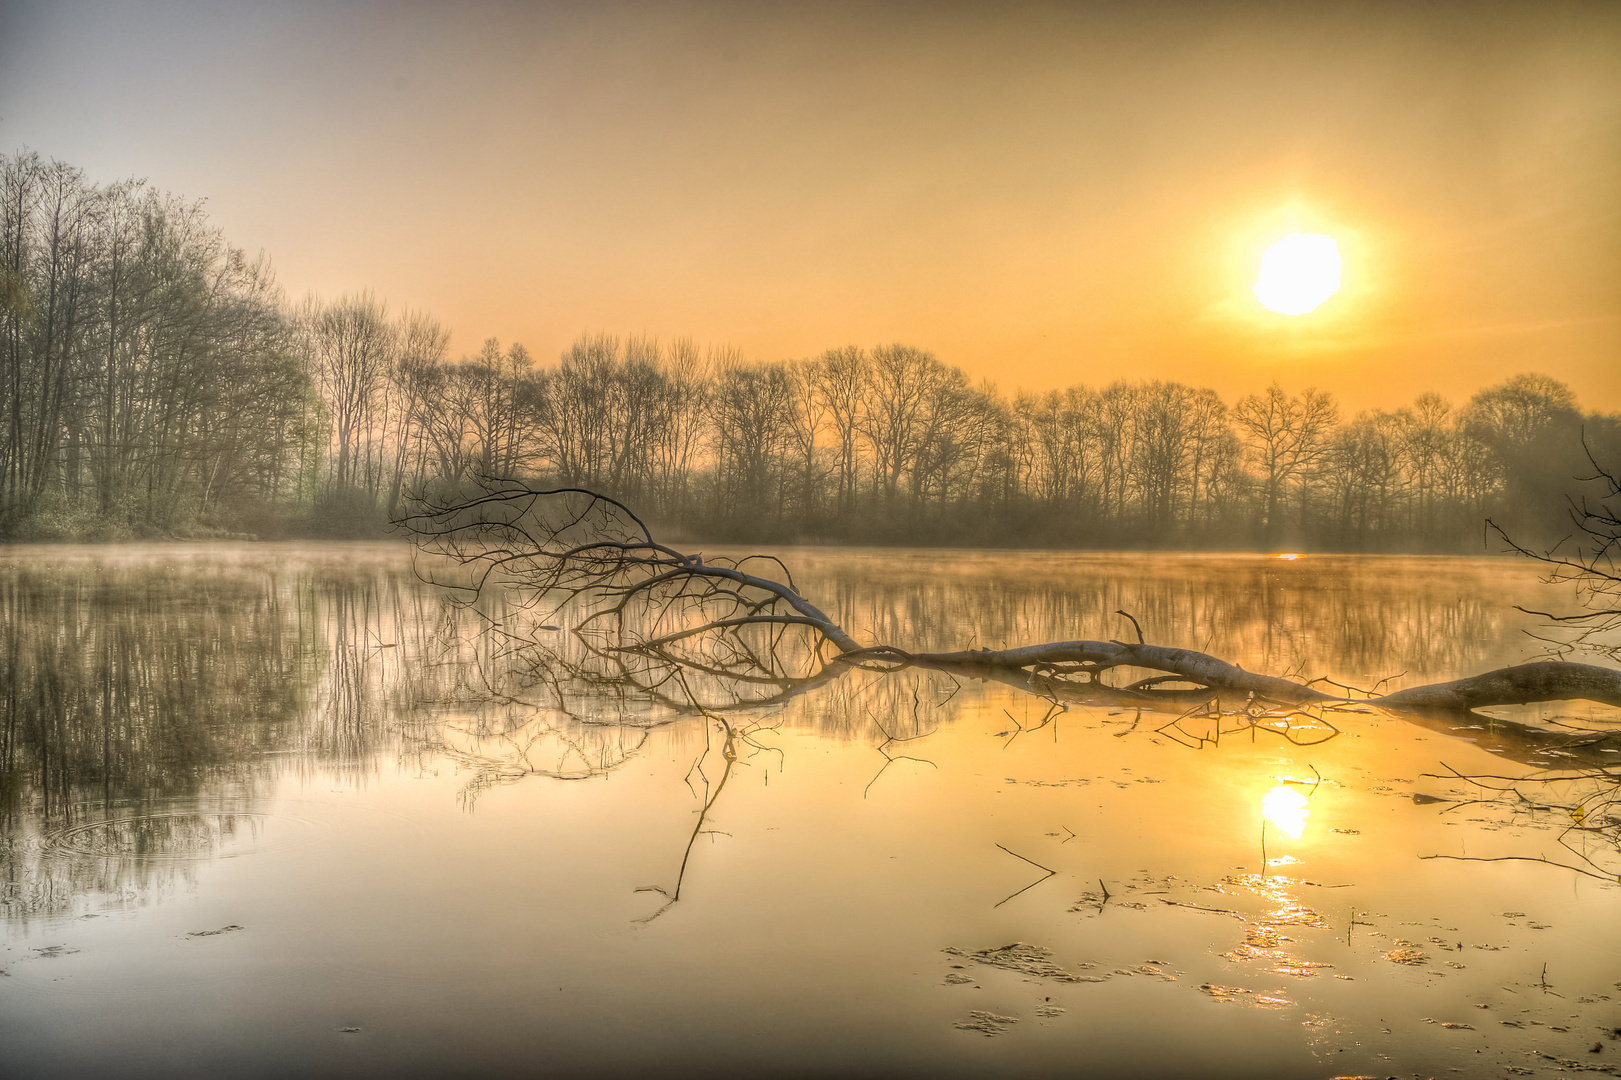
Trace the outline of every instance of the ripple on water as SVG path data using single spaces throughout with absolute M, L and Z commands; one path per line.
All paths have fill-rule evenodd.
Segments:
M 83 823 L 59 829 L 44 837 L 43 852 L 47 857 L 187 861 L 233 857 L 286 847 L 301 842 L 314 828 L 314 823 L 301 818 L 260 812 L 191 810 L 152 812 Z

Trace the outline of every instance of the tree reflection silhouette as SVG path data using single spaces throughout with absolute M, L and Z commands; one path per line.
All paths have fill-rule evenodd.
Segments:
M 655 891 L 678 899 L 696 838 L 710 828 L 732 771 L 769 745 L 768 728 L 779 723 L 872 748 L 871 793 L 931 764 L 926 737 L 1006 685 L 1028 695 L 1030 716 L 1012 715 L 1002 741 L 1046 737 L 1091 708 L 1139 712 L 1136 729 L 1204 746 L 1228 737 L 1317 739 L 1365 704 L 1339 702 L 1320 711 L 1269 708 L 1174 682 L 1145 691 L 1058 676 L 886 662 L 835 663 L 802 624 L 735 627 L 720 652 L 687 637 L 632 652 L 607 635 L 580 634 L 569 611 L 547 622 L 521 592 L 491 588 L 466 605 L 451 602 L 400 565 L 370 557 L 263 566 L 236 559 L 111 556 L 9 557 L 0 570 L 0 918 L 25 919 L 65 912 L 91 896 L 109 903 L 142 903 L 186 882 L 193 862 L 254 839 L 251 808 L 283 776 L 359 783 L 392 756 L 409 772 L 449 760 L 460 770 L 458 796 L 467 808 L 496 787 L 537 779 L 574 783 L 608 775 L 647 753 L 653 731 L 670 727 L 701 742 L 691 766 L 693 828 Z M 1028 556 L 1020 573 L 970 556 L 831 557 L 811 550 L 795 557 L 796 584 L 827 599 L 832 618 L 908 649 L 959 632 L 991 646 L 1076 632 L 1119 633 L 1118 607 L 1132 611 L 1151 633 L 1176 628 L 1253 666 L 1330 673 L 1401 670 L 1444 675 L 1498 661 L 1512 630 L 1475 568 L 1442 562 L 1421 576 L 1345 575 L 1313 602 L 1279 575 L 1301 571 L 1244 559 L 1201 559 L 1203 578 L 1158 559 L 1094 558 L 1079 575 L 1072 557 Z M 1609 732 L 1566 730 L 1541 718 L 1412 715 L 1403 719 L 1471 740 L 1540 770 L 1557 765 L 1614 791 Z M 1591 856 L 1616 849 L 1615 807 L 1597 797 L 1561 795 L 1557 802 Z M 642 623 L 628 607 L 616 617 L 646 642 L 678 631 Z M 1314 602 L 1331 614 L 1312 628 Z
M 829 614 L 810 600 L 783 561 L 773 556 L 710 558 L 668 547 L 627 506 L 604 494 L 577 488 L 545 489 L 493 477 L 471 494 L 426 502 L 401 522 L 433 565 L 426 578 L 449 587 L 471 608 L 499 596 L 507 605 L 485 628 L 559 711 L 578 715 L 566 702 L 581 689 L 628 688 L 634 700 L 675 714 L 772 707 L 857 671 L 888 673 L 923 670 L 1007 684 L 1049 702 L 1044 724 L 1068 704 L 1123 706 L 1173 715 L 1152 730 L 1195 749 L 1218 743 L 1224 734 L 1274 735 L 1297 745 L 1315 745 L 1341 733 L 1329 715 L 1377 709 L 1462 735 L 1484 708 L 1577 699 L 1621 707 L 1621 672 L 1568 661 L 1516 664 L 1474 676 L 1380 692 L 1398 676 L 1384 676 L 1368 691 L 1327 675 L 1305 679 L 1307 658 L 1297 651 L 1280 676 L 1261 674 L 1202 650 L 1149 644 L 1143 622 L 1186 636 L 1189 621 L 1166 609 L 1104 608 L 1129 621 L 1137 640 L 1018 637 L 1030 643 L 929 652 L 919 648 L 917 629 L 941 617 L 925 600 L 941 587 L 938 568 L 885 603 L 885 587 L 834 595 Z M 1242 625 L 1264 639 L 1239 656 L 1273 656 L 1272 634 L 1350 628 L 1331 654 L 1341 664 L 1404 645 L 1388 620 L 1364 621 L 1373 605 L 1356 606 L 1362 618 L 1333 619 L 1340 589 L 1306 598 L 1300 590 L 1275 590 L 1278 561 L 1244 594 L 1202 589 L 1192 596 L 1262 600 L 1264 611 Z M 1500 741 L 1519 744 L 1528 762 L 1551 752 L 1597 762 L 1615 733 L 1573 736 L 1510 716 L 1489 721 Z M 1460 602 L 1419 608 L 1395 626 L 1423 633 L 1422 665 L 1404 655 L 1403 669 L 1428 665 L 1433 642 L 1478 642 L 1487 636 L 1452 624 L 1461 613 L 1483 616 L 1489 608 Z M 993 586 L 952 619 L 951 610 L 974 585 L 943 602 L 948 622 L 1010 632 L 1041 607 Z M 888 748 L 905 739 L 876 720 L 885 770 L 897 760 Z M 1239 601 L 1208 617 L 1211 639 L 1222 636 L 1221 617 L 1245 606 Z M 1273 594 L 1294 598 L 1298 616 L 1268 609 Z M 845 627 L 861 624 L 880 644 L 863 645 Z M 1106 573 L 1093 578 L 1106 597 L 1120 586 Z M 1083 612 L 1056 619 L 1071 636 Z M 1254 560 L 1232 566 L 1254 578 Z

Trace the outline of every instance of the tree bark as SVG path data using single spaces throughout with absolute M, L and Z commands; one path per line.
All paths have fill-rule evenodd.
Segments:
M 1526 704 L 1546 701 L 1580 699 L 1621 707 L 1621 671 L 1592 665 L 1560 661 L 1542 661 L 1513 666 L 1454 681 L 1410 688 L 1375 699 L 1371 703 L 1389 711 L 1464 712 L 1490 706 Z

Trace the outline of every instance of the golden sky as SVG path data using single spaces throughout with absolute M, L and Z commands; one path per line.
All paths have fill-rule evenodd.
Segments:
M 201 198 L 235 244 L 269 252 L 290 295 L 370 288 L 398 307 L 425 308 L 454 329 L 457 352 L 495 335 L 549 359 L 583 330 L 729 341 L 757 359 L 797 357 L 843 343 L 911 342 L 1011 390 L 1154 376 L 1213 386 L 1230 398 L 1271 382 L 1332 388 L 1350 408 L 1398 404 L 1431 388 L 1458 398 L 1520 370 L 1543 370 L 1572 384 L 1588 408 L 1621 409 L 1621 3 L 649 5 L 0 3 L 0 152 L 29 147 L 108 179 L 131 175 Z M 1291 230 L 1334 235 L 1344 260 L 1343 290 L 1310 316 L 1268 314 L 1249 291 L 1263 249 Z

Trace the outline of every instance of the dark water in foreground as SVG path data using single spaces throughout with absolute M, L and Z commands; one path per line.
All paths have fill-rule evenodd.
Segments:
M 1621 1064 L 1621 886 L 1537 863 L 1425 859 L 1429 855 L 1542 855 L 1571 862 L 1568 813 L 1490 795 L 1448 773 L 1518 776 L 1572 761 L 1557 743 L 1493 724 L 1426 726 L 1366 712 L 1259 727 L 1113 708 L 1050 709 L 1013 689 L 922 674 L 850 675 L 775 710 L 734 718 L 735 737 L 701 716 L 647 726 L 532 706 L 491 694 L 503 662 L 474 613 L 450 611 L 411 575 L 403 547 L 377 545 L 190 546 L 0 550 L 0 1076 L 1010 1075 L 1137 1076 L 1555 1075 Z M 1411 686 L 1533 657 L 1532 621 L 1512 608 L 1563 602 L 1522 563 L 1471 560 L 785 551 L 801 587 L 861 639 L 945 648 L 1126 635 L 1117 607 L 1137 614 L 1152 641 L 1202 648 L 1259 671 Z M 1542 730 L 1603 722 L 1593 709 L 1540 710 Z M 1579 853 L 1614 868 L 1601 844 Z

